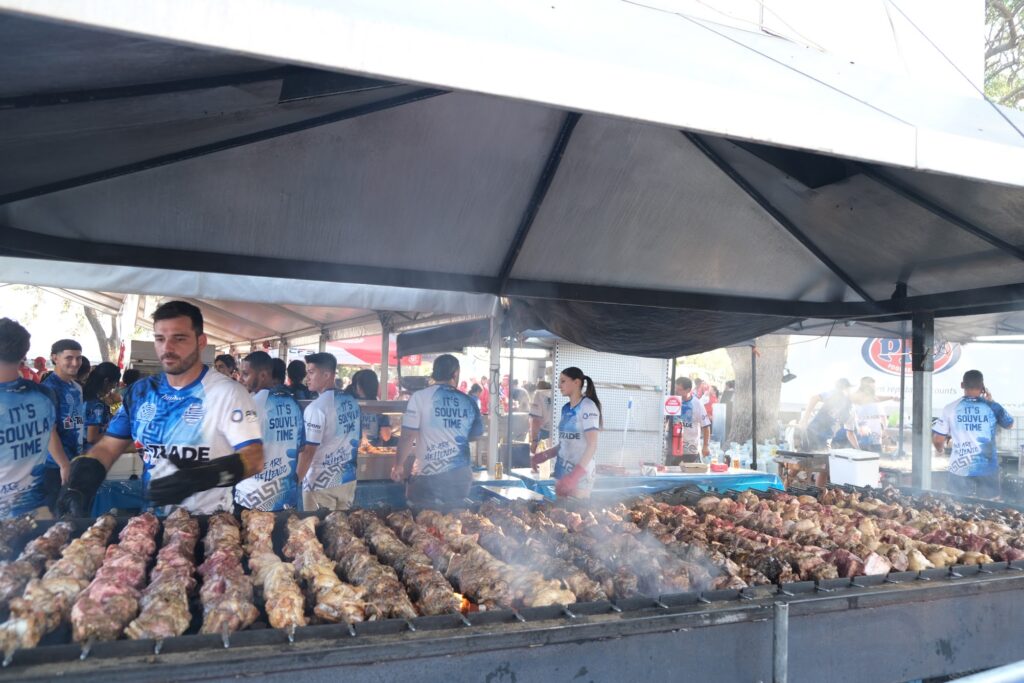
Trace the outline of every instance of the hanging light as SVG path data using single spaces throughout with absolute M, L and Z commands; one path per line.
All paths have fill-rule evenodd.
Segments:
M 786 383 L 796 379 L 797 376 L 790 371 L 787 366 L 784 370 L 784 374 L 781 381 L 784 383 Z

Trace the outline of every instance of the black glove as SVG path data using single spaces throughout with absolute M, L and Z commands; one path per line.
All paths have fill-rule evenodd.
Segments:
M 185 461 L 179 462 L 172 460 L 180 469 L 173 474 L 150 481 L 147 495 L 154 505 L 160 506 L 180 503 L 193 494 L 213 488 L 232 486 L 243 478 L 244 468 L 240 453 L 234 453 L 201 465 L 193 465 Z
M 94 496 L 107 475 L 106 467 L 97 459 L 86 456 L 78 456 L 71 461 L 69 478 L 67 482 L 61 489 L 56 502 L 56 509 L 58 516 L 85 517 L 91 516 L 91 509 Z

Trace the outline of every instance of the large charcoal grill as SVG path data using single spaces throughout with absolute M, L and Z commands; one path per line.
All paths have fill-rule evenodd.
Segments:
M 298 629 L 292 644 L 284 632 L 266 627 L 265 615 L 250 629 L 233 634 L 226 650 L 219 635 L 197 635 L 200 607 L 195 604 L 193 626 L 185 636 L 164 641 L 159 656 L 150 640 L 95 643 L 87 660 L 80 660 L 81 646 L 71 643 L 67 625 L 48 636 L 38 648 L 17 652 L 11 666 L 0 672 L 0 680 L 98 680 L 110 681 L 225 680 L 254 675 L 293 683 L 298 670 L 304 681 L 392 679 L 528 681 L 533 680 L 677 680 L 687 671 L 706 681 L 768 680 L 785 670 L 792 681 L 902 681 L 994 666 L 1024 658 L 1024 645 L 1013 635 L 1024 606 L 1024 562 L 1000 562 L 856 578 L 636 598 L 604 602 L 438 616 L 344 624 L 310 626 Z M 281 549 L 285 514 L 281 514 L 275 532 L 275 545 Z M 80 533 L 93 520 L 75 520 Z

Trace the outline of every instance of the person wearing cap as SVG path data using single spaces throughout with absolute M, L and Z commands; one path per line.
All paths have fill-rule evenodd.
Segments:
M 470 450 L 469 442 L 483 435 L 483 425 L 480 412 L 474 400 L 457 389 L 460 371 L 459 361 L 451 354 L 442 354 L 435 359 L 431 374 L 434 384 L 413 394 L 408 403 L 403 419 L 396 464 L 392 469 L 392 479 L 399 482 L 407 481 L 406 495 L 409 506 L 415 508 L 444 508 L 458 505 L 468 496 L 472 480 Z
M 952 451 L 948 468 L 947 487 L 952 494 L 991 499 L 1000 496 L 999 468 L 996 447 L 996 428 L 1009 429 L 1014 425 L 1014 420 L 1000 404 L 992 400 L 992 396 L 985 387 L 983 374 L 977 370 L 968 370 L 963 377 L 961 387 L 965 392 L 962 397 L 944 407 L 940 418 L 933 421 L 932 429 L 934 446 L 940 455 L 947 441 L 951 441 Z
M 827 450 L 830 438 L 833 448 L 844 447 L 847 443 L 854 448 L 859 448 L 856 431 L 857 418 L 849 394 L 851 384 L 847 379 L 843 378 L 838 380 L 833 390 L 812 396 L 799 424 L 804 436 L 803 448 L 811 452 L 822 452 Z

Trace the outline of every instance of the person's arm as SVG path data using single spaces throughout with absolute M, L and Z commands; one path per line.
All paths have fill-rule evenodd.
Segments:
M 529 434 L 531 449 L 534 449 L 539 440 L 539 432 L 543 424 L 543 417 L 531 413 L 529 420 Z
M 58 465 L 60 469 L 61 479 L 61 484 L 66 484 L 70 473 L 70 462 L 65 452 L 56 427 L 55 425 L 51 431 L 49 440 L 48 449 L 51 456 Z
M 391 477 L 393 481 L 402 482 L 406 480 L 407 476 L 405 463 L 413 454 L 417 430 L 404 425 L 399 439 L 396 460 L 391 472 Z
M 808 425 L 816 407 L 822 402 L 822 396 L 818 394 L 811 397 L 805 410 L 801 418 L 799 425 L 802 428 L 806 428 Z
M 950 431 L 946 420 L 945 412 L 942 417 L 935 421 L 932 426 L 932 442 L 937 454 L 942 455 L 950 435 Z
M 702 436 L 702 455 L 706 457 L 710 454 L 710 450 L 709 445 L 710 441 L 711 427 L 709 426 L 703 426 L 701 430 Z
M 256 475 L 263 471 L 264 465 L 264 458 L 262 442 L 255 442 L 244 446 L 238 450 L 243 466 L 243 474 L 242 478 L 247 478 Z
M 942 455 L 944 452 L 946 442 L 948 438 L 947 436 L 938 434 L 933 432 L 932 437 L 932 442 L 937 454 Z
M 310 467 L 317 447 L 316 445 L 307 443 L 302 448 L 297 463 L 297 477 L 300 482 L 304 479 Z
M 70 465 L 68 477 L 58 496 L 56 505 L 58 516 L 68 515 L 78 517 L 88 516 L 94 496 L 105 478 L 110 468 L 130 444 L 130 440 L 120 438 L 107 434 L 91 448 L 89 454 L 76 457 Z

